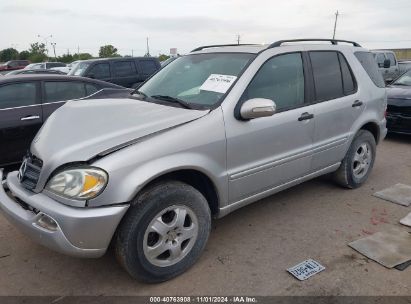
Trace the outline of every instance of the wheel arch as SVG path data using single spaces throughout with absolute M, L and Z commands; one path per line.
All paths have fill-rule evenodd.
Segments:
M 211 213 L 213 217 L 217 217 L 219 212 L 220 200 L 218 191 L 216 186 L 212 180 L 208 175 L 201 171 L 196 169 L 188 168 L 180 169 L 173 170 L 154 176 L 150 179 L 145 182 L 145 184 L 140 186 L 136 195 L 137 196 L 143 191 L 152 186 L 159 183 L 169 180 L 174 180 L 183 182 L 191 186 L 200 192 L 206 199 L 210 208 Z
M 380 130 L 379 125 L 375 122 L 371 121 L 362 125 L 360 129 L 358 130 L 366 130 L 370 132 L 374 137 L 376 142 L 376 144 L 378 144 L 380 137 Z

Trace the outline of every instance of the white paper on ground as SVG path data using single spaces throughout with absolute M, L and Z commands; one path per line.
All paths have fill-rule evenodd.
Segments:
M 411 214 L 410 212 L 407 216 L 400 220 L 400 223 L 407 226 L 411 227 Z
M 226 93 L 227 91 L 233 83 L 237 78 L 236 76 L 229 75 L 215 74 L 211 74 L 202 85 L 201 84 L 200 90 L 209 91 L 220 93 Z
M 308 259 L 286 270 L 299 280 L 305 280 L 319 272 L 323 271 L 326 268 L 320 264 L 312 259 Z

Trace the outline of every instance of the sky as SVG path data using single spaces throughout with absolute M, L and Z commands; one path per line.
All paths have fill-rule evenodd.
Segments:
M 241 43 L 269 43 L 283 39 L 308 38 L 332 38 L 335 12 L 339 11 L 336 34 L 336 38 L 356 41 L 367 48 L 411 48 L 411 0 L 405 0 L 309 0 L 289 0 L 285 1 L 267 0 L 209 0 L 205 1 L 189 0 L 115 0 L 0 0 L 0 50 L 11 46 L 21 51 L 28 48 L 31 42 L 47 42 L 51 55 L 52 49 L 51 42 L 55 43 L 57 55 L 65 53 L 87 52 L 97 56 L 100 45 L 113 44 L 121 55 L 144 55 L 146 51 L 146 38 L 149 38 L 150 54 L 156 56 L 161 53 L 169 54 L 170 48 L 177 48 L 179 53 L 184 54 L 200 45 L 236 43 L 239 34 Z

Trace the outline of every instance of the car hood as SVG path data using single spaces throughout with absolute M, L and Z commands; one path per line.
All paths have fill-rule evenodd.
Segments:
M 111 152 L 133 143 L 138 139 L 197 119 L 207 114 L 209 110 L 200 111 L 162 105 L 131 99 L 95 99 L 93 100 L 80 100 L 68 102 L 50 116 L 33 141 L 31 147 L 31 153 L 43 160 L 43 165 L 53 170 L 63 164 L 80 161 L 86 161 L 98 155 Z

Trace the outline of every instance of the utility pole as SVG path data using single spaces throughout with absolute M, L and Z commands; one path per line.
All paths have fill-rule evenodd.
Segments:
M 131 51 L 132 57 L 134 57 L 134 50 L 132 48 Z
M 146 57 L 150 57 L 149 48 L 149 37 L 147 37 L 146 40 L 146 44 L 147 50 Z
M 57 61 L 56 53 L 55 46 L 56 48 L 56 44 L 57 43 L 53 42 L 51 44 L 53 48 L 54 53 L 55 61 Z
M 80 54 L 80 48 L 78 44 L 77 53 L 78 57 L 81 57 L 79 56 Z
M 335 35 L 336 31 L 337 22 L 339 14 L 338 9 L 337 12 L 335 14 L 335 21 L 333 35 L 333 39 L 335 39 Z
M 237 38 L 237 43 L 239 46 L 240 42 L 240 36 L 238 33 Z
M 43 39 L 45 44 L 47 56 L 48 58 L 48 39 L 52 38 L 54 36 L 50 35 L 46 36 L 43 36 L 39 34 L 38 33 L 37 37 Z

